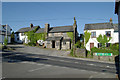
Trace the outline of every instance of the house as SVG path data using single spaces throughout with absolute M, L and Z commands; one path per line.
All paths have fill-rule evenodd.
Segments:
M 72 41 L 74 45 L 75 44 L 77 40 L 77 27 L 75 17 L 74 19 L 74 24 L 69 26 L 64 26 L 50 27 L 50 24 L 46 23 L 48 24 L 45 24 L 45 28 L 39 28 L 37 32 L 36 30 L 36 33 L 46 33 L 45 39 L 46 38 L 45 42 L 46 48 L 50 48 L 63 49 L 71 49 L 72 45 Z M 67 35 L 70 33 L 74 33 L 70 35 L 73 35 L 73 42 L 70 36 Z
M 84 45 L 86 48 L 86 49 L 90 51 L 91 48 L 96 47 L 98 48 L 102 46 L 102 44 L 97 41 L 97 37 L 101 34 L 101 35 L 105 35 L 109 38 L 110 37 L 112 37 L 110 41 L 107 43 L 106 42 L 106 47 L 110 46 L 110 43 L 115 44 L 115 43 L 119 43 L 119 40 L 118 33 L 119 35 L 118 30 L 118 24 L 114 24 L 113 25 L 112 20 L 110 17 L 110 22 L 105 23 L 101 23 L 89 24 L 85 24 L 84 33 L 87 31 L 87 32 L 91 33 L 90 37 L 87 43 L 86 42 L 86 45 L 84 41 Z
M 7 36 L 8 42 L 9 43 L 11 43 L 11 32 L 12 30 L 10 26 L 6 24 L 7 25 L 0 25 L 0 43 L 4 43 L 5 36 L 6 38 Z M 7 34 L 8 35 L 6 35 L 6 34 Z
M 22 28 L 15 32 L 15 42 L 20 43 L 28 43 L 29 41 L 27 37 L 27 35 L 25 35 L 25 32 L 31 31 L 37 29 L 35 28 L 40 28 L 40 26 L 33 26 L 33 24 L 30 24 L 30 27 L 28 27 Z

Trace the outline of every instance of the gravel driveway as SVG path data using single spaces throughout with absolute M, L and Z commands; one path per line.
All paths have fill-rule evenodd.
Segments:
M 24 46 L 26 45 L 15 44 L 17 45 L 9 45 L 7 46 L 11 47 L 15 49 L 14 51 L 19 52 L 29 53 L 36 54 L 42 54 L 50 56 L 68 56 L 69 53 L 70 55 L 70 51 L 57 50 L 53 49 L 48 49 L 40 47 Z

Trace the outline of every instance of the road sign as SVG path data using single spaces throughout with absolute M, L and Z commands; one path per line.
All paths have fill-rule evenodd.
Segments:
M 112 53 L 95 53 L 96 56 L 112 56 Z

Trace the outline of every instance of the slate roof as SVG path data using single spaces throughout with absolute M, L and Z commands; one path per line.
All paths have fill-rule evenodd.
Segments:
M 35 32 L 38 33 L 44 33 L 44 28 L 40 28 Z
M 64 37 L 48 37 L 46 40 L 47 41 L 56 40 L 60 40 Z
M 91 30 L 104 29 L 114 29 L 114 26 L 112 24 L 108 23 L 97 23 L 93 24 L 85 24 L 85 26 L 84 30 Z
M 73 32 L 73 26 L 59 26 L 57 27 L 51 27 L 49 31 L 50 33 L 55 32 Z
M 33 26 L 32 28 L 28 27 L 19 29 L 16 33 L 21 33 L 31 31 L 40 26 Z
M 114 31 L 118 31 L 118 24 L 113 24 L 114 26 Z

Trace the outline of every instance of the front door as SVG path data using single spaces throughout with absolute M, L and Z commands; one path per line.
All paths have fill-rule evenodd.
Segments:
M 91 49 L 92 48 L 94 47 L 94 43 L 90 43 L 90 51 Z
M 52 41 L 52 48 L 55 48 L 55 41 Z

